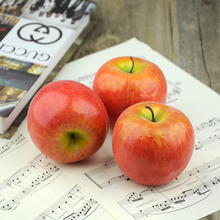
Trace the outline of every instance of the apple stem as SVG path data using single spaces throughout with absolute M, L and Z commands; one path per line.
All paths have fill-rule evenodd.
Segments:
M 149 105 L 145 105 L 145 108 L 147 108 L 151 111 L 152 117 L 152 122 L 156 122 L 155 119 L 153 110 Z
M 132 73 L 132 71 L 134 67 L 134 61 L 132 56 L 130 56 L 130 57 L 132 61 L 132 67 L 129 73 Z
M 73 135 L 71 136 L 73 140 L 75 145 L 75 149 L 74 154 L 77 154 L 77 146 L 75 138 L 75 136 Z

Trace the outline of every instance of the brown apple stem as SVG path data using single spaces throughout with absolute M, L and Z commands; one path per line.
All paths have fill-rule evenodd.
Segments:
M 152 122 L 156 122 L 155 119 L 153 110 L 149 105 L 145 105 L 145 108 L 147 108 L 151 111 L 152 117 Z
M 73 140 L 75 145 L 75 149 L 74 154 L 77 154 L 77 144 L 75 138 L 75 136 L 73 135 L 71 136 Z
M 132 71 L 134 67 L 134 61 L 132 56 L 130 56 L 130 57 L 132 61 L 132 67 L 129 73 L 132 73 Z

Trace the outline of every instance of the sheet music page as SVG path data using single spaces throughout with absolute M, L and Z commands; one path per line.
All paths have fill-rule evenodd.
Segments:
M 10 140 L 0 139 L 0 217 L 5 220 L 10 219 L 16 220 L 17 219 L 28 220 L 32 219 L 36 220 L 47 219 L 83 219 L 89 216 L 93 219 L 106 219 L 110 220 L 114 219 L 98 202 L 89 195 L 71 178 L 65 173 L 61 169 L 56 163 L 45 156 L 20 132 L 18 130 Z
M 192 123 L 194 127 L 196 139 L 193 156 L 189 164 L 183 173 L 174 180 L 165 185 L 157 186 L 147 186 L 138 184 L 131 180 L 120 171 L 114 160 L 112 152 L 111 139 L 112 132 L 111 130 L 102 148 L 95 154 L 89 158 L 81 162 L 73 164 L 67 164 L 57 163 L 62 170 L 107 210 L 112 215 L 117 219 L 145 220 L 149 219 L 197 219 L 209 214 L 220 209 L 220 127 L 220 96 L 209 88 L 191 76 L 145 44 L 139 41 L 134 37 L 131 40 L 108 49 L 98 52 L 65 65 L 55 80 L 69 79 L 78 81 L 92 88 L 93 80 L 96 72 L 101 65 L 110 59 L 119 56 L 137 56 L 151 61 L 158 65 L 164 73 L 167 80 L 168 90 L 167 105 L 177 108 L 185 113 Z M 21 128 L 25 133 L 25 122 Z

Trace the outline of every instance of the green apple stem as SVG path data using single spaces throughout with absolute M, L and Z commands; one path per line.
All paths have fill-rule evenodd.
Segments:
M 129 73 L 132 73 L 132 71 L 134 67 L 134 61 L 132 56 L 130 57 L 132 61 L 132 67 Z
M 74 154 L 77 154 L 77 144 L 75 138 L 75 136 L 73 135 L 71 136 L 73 140 L 75 145 L 75 149 Z
M 153 110 L 149 105 L 145 105 L 145 108 L 147 108 L 151 111 L 152 117 L 152 122 L 156 122 L 155 119 Z

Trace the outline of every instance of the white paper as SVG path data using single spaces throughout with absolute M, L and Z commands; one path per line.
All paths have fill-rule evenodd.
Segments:
M 109 212 L 117 219 L 198 219 L 220 209 L 220 205 L 219 201 L 220 195 L 220 119 L 220 96 L 209 88 L 191 76 L 145 44 L 134 38 L 126 42 L 108 49 L 93 54 L 70 63 L 65 66 L 55 80 L 68 79 L 75 80 L 91 87 L 95 74 L 100 66 L 107 61 L 118 56 L 136 56 L 141 57 L 153 62 L 159 66 L 164 73 L 167 80 L 168 88 L 168 93 L 167 104 L 179 109 L 187 115 L 195 129 L 196 140 L 194 154 L 189 164 L 184 172 L 176 179 L 165 185 L 155 187 L 140 185 L 131 180 L 122 173 L 115 163 L 112 152 L 111 139 L 111 130 L 103 147 L 94 155 L 86 160 L 76 164 L 59 164 L 60 167 L 94 198 Z
M 107 212 L 71 178 L 68 177 L 55 162 L 51 160 L 41 153 L 24 135 L 17 131 L 10 140 L 1 139 L 0 143 L 0 213 L 1 219 L 5 220 L 10 219 L 16 220 L 17 219 L 28 220 L 32 219 L 36 220 L 47 219 L 83 219 L 89 216 L 93 219 L 106 219 L 110 220 L 114 218 Z

